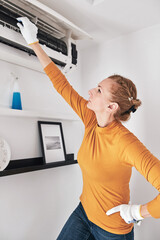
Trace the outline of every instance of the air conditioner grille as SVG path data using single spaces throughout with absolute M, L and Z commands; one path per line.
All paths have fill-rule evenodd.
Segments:
M 15 16 L 19 17 L 24 16 L 28 17 L 32 22 L 37 21 L 36 24 L 39 29 L 41 29 L 47 33 L 57 38 L 57 39 L 61 39 L 61 38 L 65 37 L 65 31 L 61 29 L 62 30 L 60 30 L 54 26 L 48 23 L 46 25 L 46 22 L 42 19 L 41 18 L 41 14 L 39 13 L 35 14 L 34 15 L 35 11 L 33 8 L 32 11 L 26 10 L 15 4 L 14 3 L 14 2 L 4 0 L 0 0 L 0 5 L 2 9 L 1 11 L 9 12 L 12 17 L 15 18 L 16 18 Z M 53 24 L 56 25 L 56 23 Z M 27 7 L 27 2 L 26 5 Z M 39 15 L 38 17 L 36 16 Z
M 67 46 L 65 42 L 53 36 L 53 30 L 53 28 L 52 28 L 42 21 L 42 25 L 40 20 L 39 19 L 37 23 L 38 29 L 38 34 L 37 36 L 41 44 L 44 44 L 54 50 L 61 52 L 65 55 L 67 55 Z M 16 31 L 16 32 L 20 32 L 18 27 L 17 26 L 17 22 L 16 18 L 20 16 L 19 13 L 19 11 L 15 12 L 16 8 L 11 10 L 11 8 L 7 7 L 3 4 L 1 7 L 0 12 L 0 24 L 4 26 L 12 29 Z M 29 17 L 33 19 L 33 15 L 28 16 L 27 14 L 27 17 Z M 54 32 L 55 33 L 54 35 L 56 35 L 56 32 Z M 46 30 L 47 28 L 47 32 Z M 23 15 L 24 17 L 24 14 Z M 39 27 L 40 26 L 42 27 Z

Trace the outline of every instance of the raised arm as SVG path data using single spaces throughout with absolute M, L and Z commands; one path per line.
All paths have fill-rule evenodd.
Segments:
M 36 54 L 44 70 L 52 82 L 53 85 L 57 91 L 73 109 L 81 119 L 85 125 L 86 126 L 94 116 L 93 112 L 87 108 L 87 101 L 78 94 L 72 87 L 69 83 L 66 78 L 60 70 L 49 57 L 41 47 L 37 38 L 37 34 L 38 30 L 36 26 L 36 25 L 29 21 L 29 19 L 25 17 L 21 17 L 16 19 L 19 21 L 17 24 L 23 36 L 26 41 L 32 48 Z
M 24 38 L 28 44 L 29 45 L 30 45 L 36 54 L 43 68 L 44 68 L 52 61 L 41 47 L 39 44 L 39 40 L 37 38 L 38 28 L 32 23 L 31 23 L 27 17 L 21 17 L 17 18 L 18 21 L 17 26 L 19 27 L 22 34 Z
M 52 61 L 41 47 L 39 44 L 40 43 L 34 43 L 36 44 L 32 44 L 31 46 L 34 51 L 36 54 L 43 68 L 45 68 L 48 64 L 52 62 Z

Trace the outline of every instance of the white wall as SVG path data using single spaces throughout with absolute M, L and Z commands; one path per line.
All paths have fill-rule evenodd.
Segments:
M 132 79 L 136 84 L 138 91 L 138 97 L 142 100 L 143 104 L 126 125 L 154 154 L 155 156 L 159 157 L 159 142 L 160 130 L 158 126 L 160 115 L 158 111 L 159 107 L 160 70 L 159 66 L 160 58 L 160 25 L 158 25 L 114 40 L 83 51 L 78 62 L 83 64 L 81 73 L 81 64 L 76 71 L 68 75 L 68 79 L 77 91 L 87 98 L 89 89 L 108 76 L 114 73 L 121 74 Z M 1 192 L 0 205 L 0 235 L 2 240 L 34 240 L 55 239 L 69 215 L 78 204 L 82 186 L 82 180 L 79 166 L 77 165 L 62 167 L 10 176 L 0 178 L 0 188 Z M 22 98 L 23 109 L 38 110 L 47 110 L 68 113 L 73 113 L 69 106 L 61 99 L 52 87 L 51 83 L 44 74 L 5 62 L 0 61 L 0 70 L 1 74 L 0 89 L 0 105 L 7 107 L 10 105 L 10 92 L 9 94 L 10 79 L 9 72 L 13 71 L 19 75 Z M 5 138 L 11 146 L 12 152 L 12 159 L 28 158 L 41 156 L 41 151 L 37 125 L 37 119 L 26 119 L 6 117 L 0 117 L 0 136 Z M 153 199 L 158 193 L 140 174 L 133 170 L 133 175 L 131 181 L 131 201 L 134 203 L 145 203 Z M 77 153 L 83 136 L 83 125 L 79 122 L 71 122 L 63 121 L 63 127 L 67 152 L 72 152 Z M 150 219 L 145 219 L 140 228 L 135 227 L 135 239 L 139 240 L 143 239 L 148 240 L 159 240 L 159 226 L 160 220 Z
M 0 178 L 0 190 L 1 194 L 0 201 L 0 240 L 51 240 L 56 239 L 65 222 L 71 213 L 79 203 L 79 197 L 81 193 L 82 185 L 82 179 L 80 169 L 78 164 L 72 165 L 38 171 L 3 177 Z M 74 115 L 73 111 L 69 106 L 58 94 L 53 88 L 51 82 L 45 74 L 22 67 L 8 62 L 0 61 L 0 70 L 1 74 L 0 87 L 0 103 L 1 107 L 9 107 L 11 102 L 10 95 L 10 86 L 13 84 L 10 76 L 10 71 L 14 72 L 19 78 L 19 83 L 21 91 L 22 103 L 23 110 L 47 110 L 53 113 L 58 112 Z M 5 117 L 0 115 L 0 137 L 5 138 L 11 147 L 12 155 L 12 160 L 39 157 L 42 155 L 37 124 L 37 120 L 45 120 L 47 119 L 25 118 Z M 67 153 L 74 153 L 77 160 L 77 153 L 81 143 L 83 135 L 83 124 L 79 121 L 62 121 L 62 125 Z M 68 80 L 79 93 L 81 86 L 80 81 L 81 77 L 79 64 L 78 69 L 72 73 L 68 74 Z
M 105 42 L 98 46 L 93 48 L 85 49 L 82 54 L 82 87 L 85 98 L 88 98 L 88 90 L 93 87 L 97 86 L 97 83 L 101 81 L 105 78 L 115 73 L 120 74 L 133 80 L 137 87 L 138 91 L 138 96 L 142 101 L 143 104 L 132 117 L 126 125 L 146 146 L 156 157 L 160 157 L 159 149 L 160 131 L 159 125 L 160 119 L 159 107 L 160 105 L 160 94 L 159 96 L 160 83 L 160 25 L 157 25 L 113 40 L 109 42 Z M 153 188 L 151 184 L 146 181 L 137 171 L 133 169 L 133 173 L 131 181 L 131 202 L 137 204 L 144 204 L 156 197 L 158 191 Z M 148 240 L 159 240 L 159 228 L 160 220 L 152 219 L 145 219 L 141 226 L 142 227 L 135 227 L 135 240 L 141 240 L 143 239 Z

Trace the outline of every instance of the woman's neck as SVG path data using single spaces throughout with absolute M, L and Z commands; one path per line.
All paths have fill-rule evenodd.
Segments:
M 97 122 L 98 126 L 103 128 L 104 127 L 105 127 L 113 121 L 116 119 L 113 117 L 113 116 L 105 114 L 106 113 L 99 113 L 101 114 L 94 113 L 96 114 Z

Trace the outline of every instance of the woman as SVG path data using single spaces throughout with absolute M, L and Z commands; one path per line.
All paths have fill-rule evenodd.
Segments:
M 78 154 L 77 159 L 82 171 L 83 179 L 83 189 L 78 207 L 73 212 L 64 226 L 57 240 L 85 240 L 89 239 L 104 240 L 125 240 L 134 240 L 134 234 L 133 229 L 134 223 L 140 223 L 144 218 L 149 217 L 160 218 L 160 194 L 152 201 L 144 205 L 132 205 L 128 204 L 130 199 L 129 184 L 133 165 L 155 188 L 160 191 L 160 161 L 152 155 L 138 139 L 126 128 L 120 123 L 129 119 L 131 112 L 135 112 L 137 108 L 141 105 L 141 101 L 137 99 L 137 94 L 135 85 L 130 80 L 118 75 L 114 75 L 100 82 L 97 87 L 89 91 L 89 100 L 87 101 L 80 96 L 72 87 L 61 72 L 41 48 L 38 42 L 37 35 L 37 27 L 26 18 L 18 18 L 18 25 L 22 34 L 29 45 L 31 45 L 42 65 L 44 70 L 51 80 L 56 89 L 79 116 L 85 125 L 85 132 L 83 141 Z

